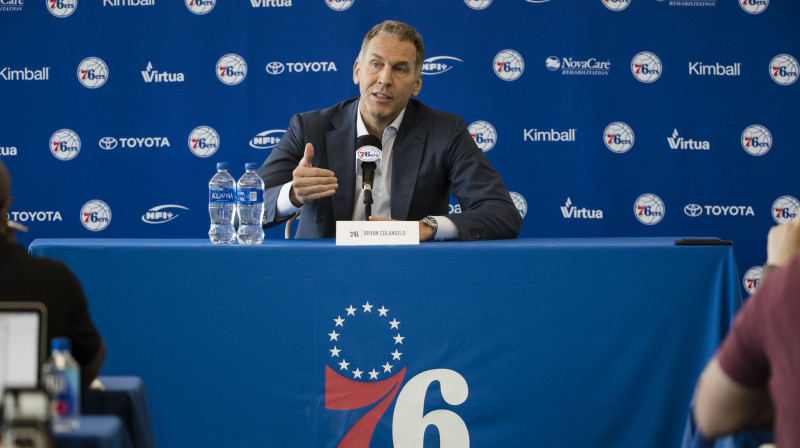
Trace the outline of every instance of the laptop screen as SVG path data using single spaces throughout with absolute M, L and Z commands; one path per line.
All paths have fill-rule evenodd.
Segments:
M 40 368 L 46 352 L 46 312 L 44 306 L 40 303 L 16 302 L 0 302 L 0 397 L 6 388 L 34 388 L 39 385 Z

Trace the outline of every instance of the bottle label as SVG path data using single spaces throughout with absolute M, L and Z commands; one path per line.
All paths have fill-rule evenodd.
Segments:
M 52 399 L 52 414 L 57 417 L 75 417 L 79 415 L 80 390 L 79 377 L 77 369 L 73 369 L 60 372 L 56 374 L 50 375 L 46 378 L 46 387 L 50 394 Z
M 245 205 L 250 205 L 259 204 L 264 202 L 264 192 L 262 189 L 254 188 L 246 188 L 244 189 L 239 189 L 237 192 L 237 203 Z
M 214 189 L 209 191 L 209 202 L 213 203 L 230 204 L 234 204 L 236 199 L 234 189 Z

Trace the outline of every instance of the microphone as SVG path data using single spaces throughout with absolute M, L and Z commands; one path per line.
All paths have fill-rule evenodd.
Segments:
M 364 193 L 365 215 L 365 220 L 368 220 L 371 213 L 372 195 L 372 190 L 374 179 L 374 173 L 377 166 L 376 161 L 380 160 L 381 156 L 382 143 L 380 139 L 371 135 L 364 135 L 357 138 L 356 146 L 356 156 L 357 160 L 361 160 L 362 176 L 362 189 Z

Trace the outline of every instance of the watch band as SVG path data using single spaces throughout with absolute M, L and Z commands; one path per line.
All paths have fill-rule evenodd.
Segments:
M 433 229 L 433 231 L 432 235 L 428 241 L 433 240 L 434 240 L 437 234 L 438 228 L 438 223 L 434 217 L 429 215 L 422 219 L 422 222 Z

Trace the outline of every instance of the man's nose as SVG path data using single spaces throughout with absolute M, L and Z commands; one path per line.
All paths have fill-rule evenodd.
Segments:
M 386 86 L 391 85 L 392 81 L 392 72 L 391 67 L 387 66 L 386 66 L 379 72 L 378 76 L 378 80 L 381 84 L 388 85 Z

